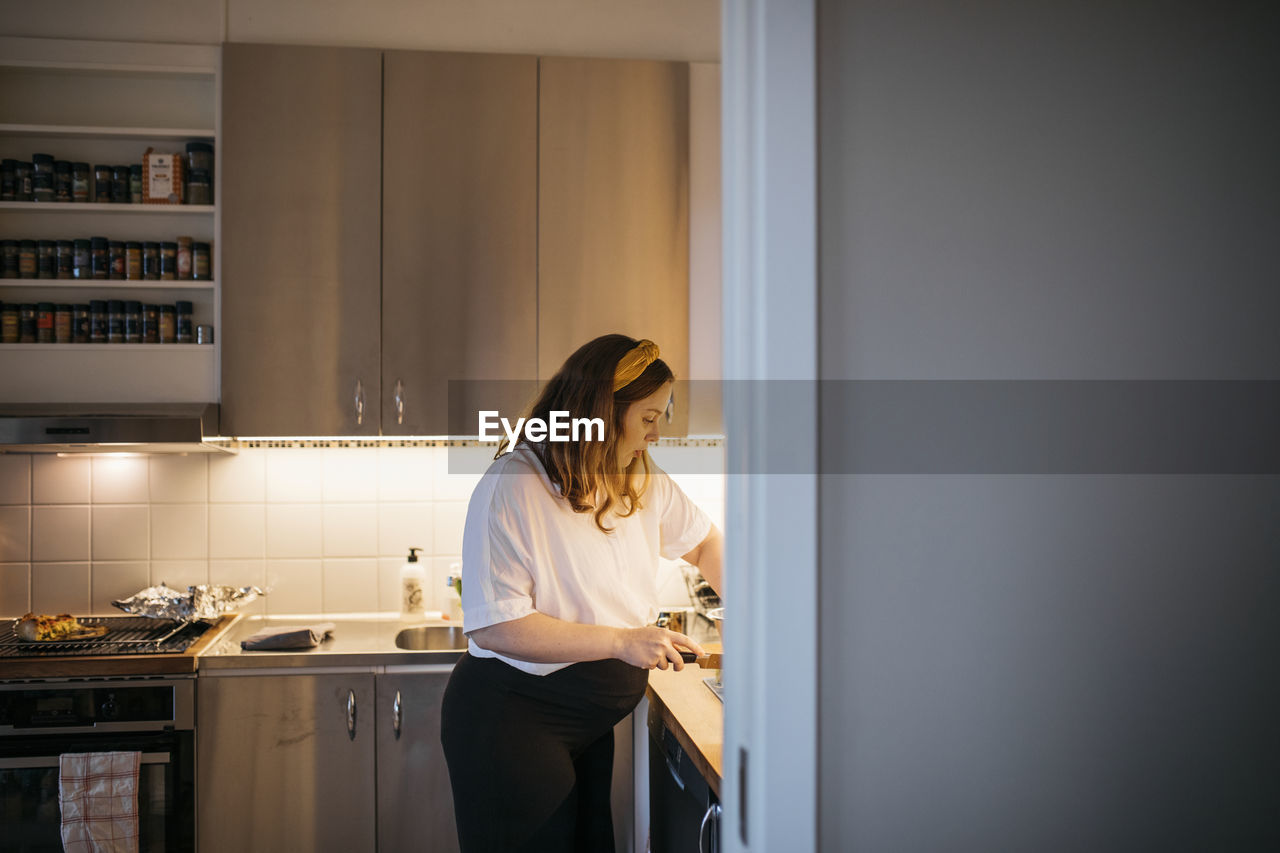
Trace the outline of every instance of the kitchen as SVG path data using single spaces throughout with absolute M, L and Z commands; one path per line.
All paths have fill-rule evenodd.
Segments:
M 702 377 L 866 380 L 1275 379 L 1276 258 L 1269 228 L 1276 198 L 1274 13 L 1233 3 L 1234 16 L 1190 4 L 1169 8 L 986 4 L 979 10 L 918 10 L 874 2 L 785 4 L 758 1 L 726 4 L 720 43 L 697 4 L 585 4 L 558 21 L 520 4 L 500 5 L 501 23 L 439 4 L 416 4 L 390 33 L 353 6 L 323 17 L 292 3 L 167 5 L 147 18 L 162 43 L 253 41 L 564 55 L 620 55 L 723 63 L 724 121 L 725 151 L 723 359 Z M 818 480 L 814 473 L 866 473 L 840 462 L 848 421 L 819 422 L 841 408 L 829 385 L 776 411 L 749 398 L 724 400 L 725 459 L 706 473 L 719 480 L 734 580 L 726 604 L 744 630 L 727 662 L 722 841 L 727 849 L 1274 848 L 1280 841 L 1274 813 L 1276 687 L 1274 468 L 1244 478 L 1202 468 L 1004 476 L 912 470 Z M 165 532 L 193 515 L 150 470 L 129 475 L 125 509 L 148 508 L 157 488 L 164 527 L 138 528 L 138 512 L 111 512 L 160 554 L 170 581 L 238 582 L 225 563 L 242 561 L 269 582 L 272 545 L 264 528 L 259 553 L 191 554 L 189 540 Z M 137 41 L 137 25 L 69 4 L 44 4 L 45 26 L 19 35 Z M 298 577 L 324 577 L 329 558 L 372 577 L 403 560 L 399 553 L 323 549 L 333 513 L 306 529 Z M 297 467 L 310 501 L 286 490 L 286 504 L 323 505 L 325 447 L 271 447 L 271 435 L 250 451 L 319 454 Z M 4 588 L 35 594 L 31 562 L 4 557 Z M 248 502 L 271 503 L 269 457 L 246 476 Z M 206 537 L 213 531 L 214 495 L 230 495 L 213 459 L 206 460 Z M 73 486 L 84 515 L 97 504 L 94 460 Z M 436 482 L 408 502 L 463 502 Z M 91 611 L 96 605 L 88 573 L 68 576 Z M 438 447 L 340 447 L 354 452 L 443 451 Z M 433 516 L 431 549 L 458 521 Z M 131 582 L 141 578 L 134 556 L 114 558 Z M 57 596 L 68 586 L 57 573 L 39 582 Z M 705 297 L 690 274 L 690 313 Z M 754 473 L 787 474 L 753 490 Z M 9 24 L 42 10 L 6 9 Z M 313 584 L 302 601 L 326 606 Z M 15 508 L 30 517 L 34 493 Z

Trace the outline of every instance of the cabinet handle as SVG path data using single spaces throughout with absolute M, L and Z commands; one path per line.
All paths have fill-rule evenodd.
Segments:
M 356 422 L 357 426 L 362 425 L 365 405 L 365 399 L 363 386 L 361 381 L 357 380 L 355 387 L 355 400 Z
M 396 691 L 392 707 L 393 715 L 393 729 L 396 740 L 401 736 L 402 710 L 402 703 L 400 691 Z
M 701 822 L 698 839 L 699 853 L 706 853 L 704 848 L 703 839 L 709 822 L 711 822 L 713 827 L 718 827 L 720 821 L 722 810 L 720 803 L 712 803 L 705 812 Z M 713 852 L 716 848 L 716 844 L 710 845 Z
M 357 709 L 356 698 L 353 690 L 349 690 L 347 700 L 347 727 L 350 740 L 354 740 L 356 735 L 356 725 Z
M 403 423 L 404 405 L 403 384 L 401 380 L 397 379 L 395 384 L 394 395 L 397 423 L 398 425 Z

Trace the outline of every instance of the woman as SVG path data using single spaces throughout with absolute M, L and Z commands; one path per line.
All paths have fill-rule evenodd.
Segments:
M 710 521 L 647 456 L 647 445 L 658 438 L 658 421 L 670 398 L 673 375 L 653 343 L 609 334 L 581 346 L 546 385 L 528 415 L 550 423 L 550 412 L 568 412 L 571 418 L 601 418 L 605 429 L 577 442 L 532 442 L 521 435 L 509 454 L 500 453 L 472 494 L 464 531 L 462 597 L 469 650 L 454 669 L 443 702 L 442 740 L 451 778 L 461 849 L 466 853 L 482 851 L 613 851 L 614 845 L 610 800 L 614 725 L 632 711 L 644 693 L 649 669 L 682 668 L 680 646 L 700 654 L 705 651 L 686 635 L 652 626 L 656 613 L 658 557 L 682 558 L 699 567 L 714 588 L 720 588 L 723 539 Z

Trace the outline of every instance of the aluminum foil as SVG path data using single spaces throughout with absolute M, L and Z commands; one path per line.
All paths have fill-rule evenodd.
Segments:
M 149 587 L 125 599 L 113 601 L 113 605 L 127 613 L 142 616 L 180 621 L 213 620 L 225 613 L 231 612 L 265 594 L 259 587 L 233 587 L 224 585 L 202 584 L 188 587 L 186 593 L 161 584 L 157 586 Z

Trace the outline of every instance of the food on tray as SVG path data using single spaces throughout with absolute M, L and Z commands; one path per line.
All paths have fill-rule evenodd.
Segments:
M 20 619 L 15 627 L 16 634 L 22 640 L 34 642 L 87 639 L 103 636 L 107 631 L 106 626 L 88 626 L 81 623 L 74 617 L 68 614 L 53 616 L 43 614 L 27 613 Z

